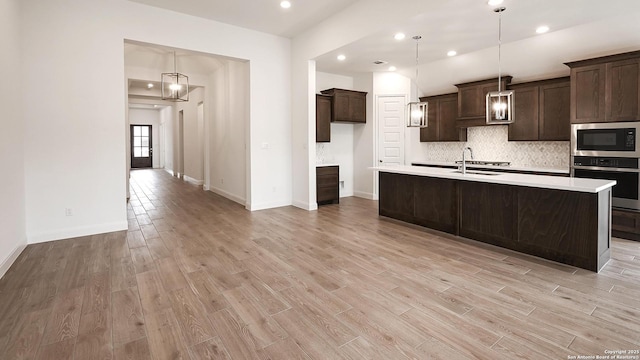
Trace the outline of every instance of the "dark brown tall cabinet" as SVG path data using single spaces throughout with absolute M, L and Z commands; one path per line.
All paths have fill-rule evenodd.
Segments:
M 331 120 L 331 113 L 332 109 L 331 104 L 331 97 L 324 95 L 316 95 L 316 142 L 330 142 L 331 138 L 331 130 L 330 126 Z
M 463 141 L 467 141 L 467 133 L 466 128 L 457 128 L 456 125 L 458 102 L 458 93 L 449 94 L 420 98 L 420 101 L 428 102 L 428 127 L 420 129 L 420 142 L 438 142 Z
M 570 141 L 570 77 L 510 85 L 509 88 L 515 91 L 514 100 L 514 108 L 515 122 L 509 125 L 509 141 Z
M 486 126 L 486 97 L 487 93 L 498 90 L 498 78 L 491 79 L 466 83 L 454 85 L 458 88 L 458 110 L 457 127 Z M 503 76 L 501 79 L 501 89 L 506 90 L 507 86 L 511 82 L 512 76 Z
M 571 69 L 571 123 L 613 122 L 622 121 L 633 121 L 640 120 L 640 51 L 620 54 L 592 59 L 566 63 Z

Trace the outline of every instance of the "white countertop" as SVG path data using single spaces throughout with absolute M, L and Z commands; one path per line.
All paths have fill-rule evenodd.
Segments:
M 567 168 L 552 168 L 530 167 L 501 166 L 481 165 L 472 165 L 468 164 L 466 168 L 480 168 L 491 169 L 496 171 L 505 170 L 523 171 L 536 172 L 553 173 L 562 174 L 569 174 L 570 170 Z M 460 166 L 454 162 L 423 161 L 412 161 L 413 164 L 440 166 Z
M 335 163 L 324 163 L 320 164 L 316 164 L 316 167 L 324 167 L 335 166 L 339 166 L 339 164 Z
M 513 173 L 485 172 L 492 175 L 473 174 L 469 173 L 465 174 L 457 173 L 455 169 L 415 166 L 398 165 L 396 166 L 380 166 L 370 168 L 376 171 L 412 175 L 471 181 L 520 186 L 593 193 L 599 192 L 615 185 L 616 181 L 592 179 L 539 175 L 534 175 Z

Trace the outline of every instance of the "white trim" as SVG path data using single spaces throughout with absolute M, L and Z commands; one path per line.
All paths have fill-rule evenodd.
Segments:
M 375 194 L 366 192 L 356 191 L 355 190 L 354 195 L 355 197 L 364 198 L 364 199 L 373 200 L 378 200 L 378 196 Z
M 198 180 L 193 178 L 186 175 L 184 175 L 183 178 L 184 181 L 194 184 L 198 186 L 201 186 L 205 183 L 204 182 L 203 180 Z
M 265 203 L 257 204 L 251 204 L 247 210 L 254 211 L 281 207 L 288 206 L 292 206 L 291 201 L 278 201 L 276 202 Z
M 105 233 L 125 230 L 129 229 L 127 220 L 102 224 L 83 226 L 63 229 L 52 231 L 33 234 L 27 236 L 28 243 L 32 244 L 64 239 Z
M 163 169 L 172 176 L 174 176 L 173 170 L 165 168 Z
M 231 193 L 219 188 L 213 187 L 204 190 L 210 191 L 226 198 L 242 205 L 246 206 L 245 199 L 241 197 Z
M 207 191 L 211 191 L 209 186 L 207 184 L 203 184 L 203 190 Z
M 310 211 L 317 210 L 318 208 L 317 202 L 315 203 L 310 203 L 298 201 L 294 201 L 292 205 L 299 208 Z
M 12 251 L 10 255 L 6 257 L 0 266 L 0 279 L 4 276 L 11 266 L 22 252 L 27 246 L 26 240 L 22 243 L 18 244 L 14 250 Z

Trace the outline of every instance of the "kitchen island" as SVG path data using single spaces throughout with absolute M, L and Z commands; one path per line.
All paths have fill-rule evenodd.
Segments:
M 379 215 L 388 217 L 566 264 L 598 272 L 610 259 L 611 189 L 616 181 L 550 176 L 474 171 L 470 170 L 463 174 L 454 169 L 407 166 L 383 166 L 372 168 L 379 172 Z

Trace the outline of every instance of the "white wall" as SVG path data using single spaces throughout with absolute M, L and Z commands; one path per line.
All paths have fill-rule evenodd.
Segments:
M 20 2 L 22 8 L 21 21 L 24 75 L 24 93 L 30 94 L 29 99 L 38 99 L 38 107 L 23 101 L 26 132 L 25 153 L 27 235 L 30 242 L 36 242 L 123 229 L 127 227 L 125 202 L 126 192 L 125 102 L 123 40 L 127 39 L 250 60 L 250 141 L 252 209 L 291 204 L 290 43 L 287 39 L 122 0 L 25 0 Z M 260 144 L 266 140 L 274 144 L 268 152 L 260 151 Z M 66 217 L 64 208 L 73 208 L 74 216 Z M 202 34 L 225 34 L 220 36 Z
M 401 6 L 390 6 L 386 0 L 369 0 L 357 2 L 305 32 L 292 39 L 292 58 L 291 69 L 293 80 L 292 94 L 293 170 L 293 204 L 304 209 L 314 209 L 316 205 L 315 186 L 315 175 L 316 147 L 312 145 L 315 141 L 315 79 L 316 71 L 314 59 L 319 56 L 371 34 L 381 31 L 384 24 L 400 23 L 425 10 L 425 6 L 438 6 L 426 4 L 423 0 L 404 0 Z M 373 162 L 373 129 L 368 121 L 367 125 L 354 128 L 355 167 L 354 174 L 355 181 L 353 193 L 357 196 L 373 198 L 373 176 L 366 171 L 357 168 Z M 360 90 L 373 88 L 371 73 L 359 84 L 357 80 L 353 85 Z M 368 94 L 368 117 L 372 116 L 372 96 Z M 364 143 L 358 143 L 359 138 L 368 138 Z M 390 33 L 396 30 L 390 29 Z
M 156 109 L 151 109 L 129 108 L 129 119 L 130 125 L 152 125 L 152 147 L 153 151 L 152 160 L 152 164 L 153 168 L 160 168 L 160 157 L 162 153 L 162 149 L 160 147 L 160 135 L 159 131 L 160 119 L 160 112 Z
M 354 86 L 361 91 L 367 92 L 366 101 L 367 105 L 366 124 L 358 126 L 354 130 L 354 195 L 360 197 L 371 199 L 376 199 L 374 187 L 374 175 L 373 171 L 367 168 L 374 166 L 374 155 L 375 133 L 376 124 L 374 124 L 375 114 L 375 108 L 374 81 L 373 74 L 369 73 L 356 77 L 354 82 Z
M 0 0 L 0 47 L 2 51 L 0 58 L 0 77 L 7 86 L 0 87 L 0 104 L 3 114 L 0 118 L 0 163 L 2 163 L 4 175 L 0 181 L 0 229 L 0 277 L 2 277 L 12 263 L 27 244 L 25 221 L 24 152 L 24 123 L 21 108 L 21 48 L 19 42 L 19 27 L 20 23 L 19 0 Z
M 200 87 L 190 92 L 189 102 L 180 102 L 176 103 L 176 108 L 178 112 L 183 110 L 184 120 L 184 137 L 183 141 L 184 147 L 184 174 L 187 178 L 186 179 L 199 185 L 204 184 L 204 162 L 202 128 L 198 123 L 197 104 L 204 101 L 204 89 Z
M 354 144 L 353 140 L 354 128 L 362 125 L 335 123 L 331 123 L 331 141 L 328 143 L 316 143 L 316 164 L 323 164 L 330 163 L 339 165 L 340 175 L 340 197 L 354 196 Z M 350 90 L 360 90 L 354 88 L 354 81 L 353 77 L 321 72 L 316 72 L 316 92 L 332 88 L 338 88 Z
M 165 160 L 164 168 L 172 174 L 174 170 L 173 162 L 174 150 L 174 139 L 173 141 L 174 133 L 174 106 L 165 107 L 160 110 L 160 124 L 162 124 L 165 132 L 164 137 L 164 162 Z
M 212 191 L 242 204 L 250 206 L 246 192 L 247 163 L 246 159 L 247 153 L 246 147 L 247 141 L 245 130 L 248 123 L 249 76 L 248 72 L 249 68 L 247 62 L 227 61 L 223 66 L 211 75 L 211 90 L 210 112 L 212 116 L 210 123 L 210 141 L 208 145 L 210 157 L 209 165 L 211 182 L 208 187 Z M 264 152 L 269 152 L 273 146 L 279 146 L 279 144 L 271 144 L 269 139 L 265 139 L 266 149 L 259 149 Z

